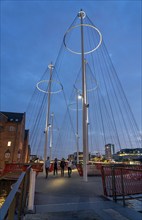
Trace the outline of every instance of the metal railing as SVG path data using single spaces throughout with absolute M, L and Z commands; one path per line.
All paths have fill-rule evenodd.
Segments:
M 129 196 L 129 198 L 133 195 L 135 195 L 142 194 L 142 166 L 121 166 L 123 167 L 112 165 L 113 166 L 106 165 L 108 166 L 102 166 L 102 178 L 104 193 L 105 196 L 109 196 L 113 198 L 114 201 L 117 201 L 119 196 L 119 198 L 122 197 L 123 203 L 124 207 L 125 205 L 126 196 Z
M 13 186 L 12 189 L 6 199 L 0 210 L 0 220 L 14 220 L 15 218 L 19 220 L 21 219 L 27 205 L 27 197 L 29 189 L 30 176 L 30 172 L 31 166 L 29 166 L 25 172 L 22 172 L 17 181 Z

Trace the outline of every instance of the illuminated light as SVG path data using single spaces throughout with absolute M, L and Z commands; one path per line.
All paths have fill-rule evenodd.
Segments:
M 48 124 L 48 128 L 51 128 L 52 127 L 51 124 Z
M 59 178 L 61 179 L 55 178 L 54 182 L 53 180 L 52 183 L 52 187 L 54 188 L 56 186 L 60 187 L 64 187 L 64 186 L 66 182 L 64 178 Z M 60 175 L 59 173 L 58 175 Z M 55 177 L 56 177 L 56 176 L 55 175 Z
M 98 32 L 100 39 L 98 45 L 96 47 L 89 51 L 84 52 L 84 54 L 88 54 L 93 52 L 98 49 L 102 42 L 102 35 L 100 31 L 94 26 L 89 24 L 79 24 L 74 26 L 73 26 L 69 29 L 67 30 L 64 36 L 63 42 L 65 47 L 71 52 L 76 54 L 81 55 L 81 52 L 75 51 L 71 49 L 68 47 L 67 46 L 65 40 L 66 36 L 71 30 L 81 26 L 84 26 L 89 27 L 94 29 Z
M 78 99 L 82 99 L 82 95 L 80 93 L 78 96 Z
M 7 146 L 11 146 L 11 141 L 8 141 L 8 142 Z

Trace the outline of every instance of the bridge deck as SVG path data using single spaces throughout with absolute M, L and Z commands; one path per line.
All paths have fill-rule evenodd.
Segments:
M 77 171 L 73 171 L 71 179 L 70 177 L 69 179 L 66 172 L 64 177 L 61 177 L 59 172 L 58 176 L 54 176 L 51 173 L 47 179 L 43 173 L 39 174 L 36 180 L 35 199 L 35 210 L 36 214 L 28 214 L 25 218 L 26 220 L 30 219 L 63 220 L 69 220 L 73 219 L 84 220 L 121 220 L 141 220 L 142 216 L 141 214 L 137 212 L 126 207 L 125 208 L 118 204 L 108 200 L 103 197 L 103 190 L 102 186 L 101 177 L 88 177 L 88 182 L 84 182 L 82 177 L 78 175 Z

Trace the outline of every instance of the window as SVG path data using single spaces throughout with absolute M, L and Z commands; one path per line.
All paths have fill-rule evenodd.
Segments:
M 8 141 L 8 142 L 7 146 L 11 146 L 11 141 Z
M 13 126 L 9 126 L 9 131 L 15 131 L 15 127 Z

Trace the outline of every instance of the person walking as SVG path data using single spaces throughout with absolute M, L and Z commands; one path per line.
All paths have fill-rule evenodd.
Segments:
M 54 169 L 53 174 L 55 175 L 56 174 L 57 176 L 58 172 L 58 162 L 57 158 L 55 158 L 54 163 Z
M 68 177 L 71 177 L 72 169 L 72 163 L 71 159 L 69 159 L 68 164 Z
M 64 176 L 64 169 L 66 165 L 65 160 L 63 157 L 60 163 L 61 171 L 61 176 Z
M 45 162 L 45 167 L 46 177 L 47 179 L 49 171 L 50 165 L 50 158 L 48 156 L 47 159 Z

